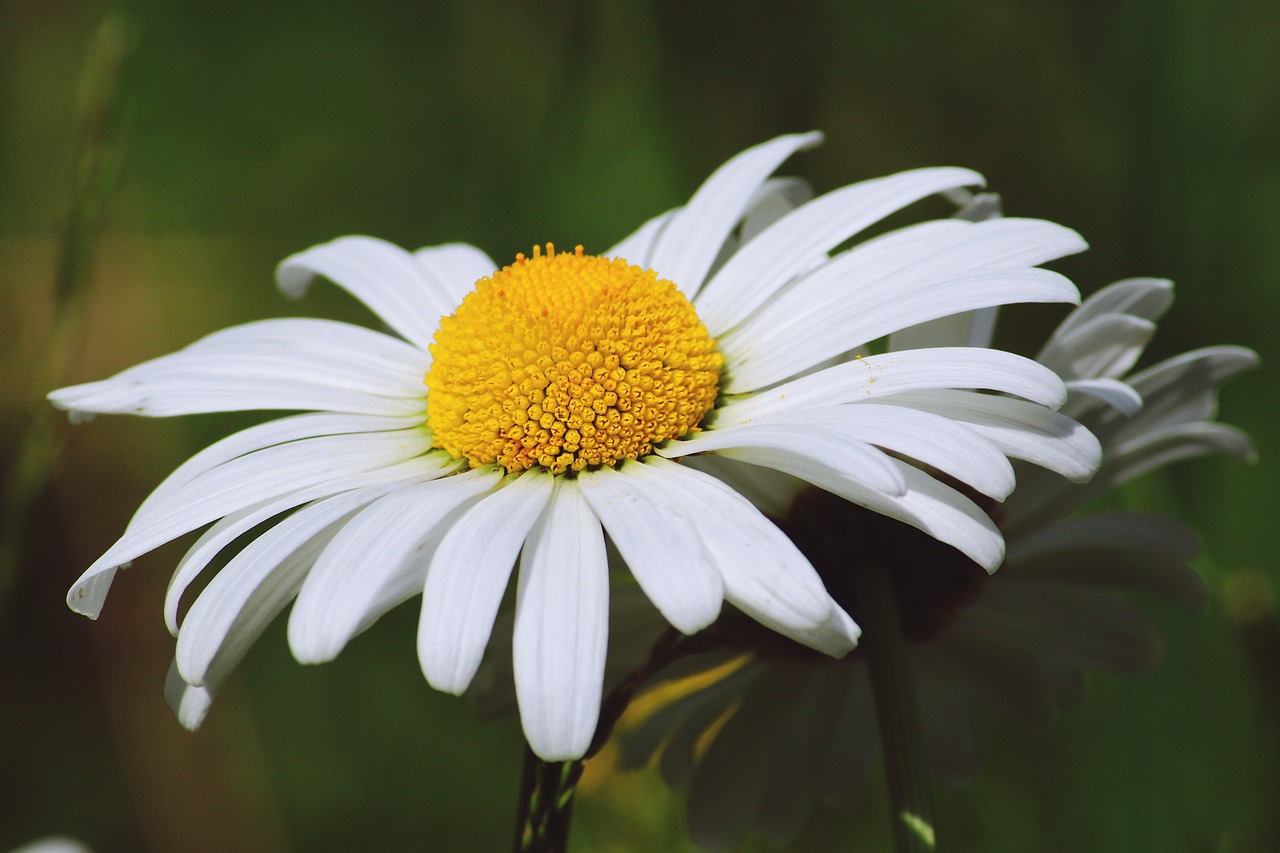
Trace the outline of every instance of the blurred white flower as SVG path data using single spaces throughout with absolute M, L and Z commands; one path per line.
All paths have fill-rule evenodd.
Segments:
M 1063 409 L 1093 431 L 1104 447 L 1101 469 L 1089 483 L 1073 483 L 1045 471 L 1019 467 L 1017 489 L 1002 506 L 988 505 L 1009 542 L 1004 566 L 990 578 L 957 552 L 892 523 L 805 489 L 757 471 L 748 478 L 721 471 L 736 487 L 780 516 L 821 572 L 828 586 L 856 617 L 859 608 L 840 592 L 840 576 L 857 571 L 860 559 L 881 560 L 891 571 L 919 706 L 927 757 L 935 774 L 954 782 L 973 775 L 978 765 L 974 713 L 984 707 L 1029 723 L 1045 722 L 1080 691 L 1087 669 L 1139 674 L 1154 665 L 1160 656 L 1160 638 L 1150 622 L 1116 593 L 1119 589 L 1155 593 L 1198 611 L 1207 596 L 1204 584 L 1187 563 L 1198 547 L 1192 532 L 1168 520 L 1126 511 L 1072 515 L 1087 501 L 1143 473 L 1176 460 L 1215 452 L 1251 459 L 1251 443 L 1238 429 L 1214 421 L 1218 386 L 1258 361 L 1252 350 L 1226 346 L 1192 351 L 1127 376 L 1173 297 L 1169 281 L 1133 278 L 1094 293 L 1061 324 L 1037 358 L 1064 377 L 1072 395 Z M 659 751 L 662 774 L 671 785 L 687 788 L 690 835 L 700 846 L 714 850 L 732 846 L 752 828 L 779 845 L 794 835 L 816 803 L 836 807 L 857 798 L 880 749 L 871 685 L 860 653 L 838 661 L 825 660 L 792 646 L 757 637 L 758 651 L 749 657 L 731 647 L 684 662 L 670 672 L 658 708 L 623 736 L 623 766 L 641 766 Z M 985 318 L 949 318 L 928 331 L 941 339 L 990 334 Z M 724 665 L 726 674 L 692 690 L 680 689 L 678 679 Z M 838 530 L 848 546 L 840 553 L 823 552 L 817 534 L 823 528 Z
M 768 178 L 789 155 L 820 142 L 819 134 L 786 135 L 741 153 L 714 173 L 686 205 L 657 217 L 601 256 L 539 249 L 501 269 L 477 248 L 449 244 L 412 253 L 370 237 L 345 237 L 285 259 L 277 271 L 281 289 L 296 297 L 321 276 L 361 298 L 401 337 L 324 320 L 276 319 L 230 328 L 106 380 L 53 391 L 51 401 L 76 416 L 107 412 L 159 416 L 238 410 L 310 410 L 232 434 L 184 463 L 143 503 L 124 534 L 70 589 L 71 607 L 96 618 L 117 568 L 178 536 L 212 523 L 177 566 L 164 609 L 178 646 L 167 692 L 186 725 L 198 725 L 214 691 L 271 620 L 294 599 L 288 641 L 300 662 L 327 661 L 391 607 L 422 593 L 418 654 L 427 681 L 442 691 L 463 692 L 473 679 L 518 557 L 513 649 L 515 687 L 527 740 L 545 760 L 581 756 L 596 728 L 605 656 L 609 597 L 605 533 L 665 619 L 690 634 L 716 621 L 724 600 L 770 629 L 827 655 L 841 656 L 855 645 L 859 628 L 831 598 L 810 563 L 772 521 L 720 479 L 679 461 L 692 454 L 718 454 L 787 473 L 942 539 L 991 570 L 1003 559 L 1004 541 L 986 513 L 955 486 L 1000 501 L 1014 486 L 1011 455 L 1083 480 L 1097 464 L 1097 444 L 1087 432 L 1051 409 L 1066 399 L 1061 379 L 1030 359 L 984 348 L 906 350 L 824 366 L 834 357 L 905 326 L 1014 301 L 1076 301 L 1072 283 L 1036 265 L 1083 249 L 1077 233 L 1049 222 L 1012 219 L 975 223 L 950 219 L 907 226 L 838 252 L 838 247 L 881 219 L 925 197 L 982 183 L 977 173 L 957 168 L 924 169 L 851 185 L 814 199 L 801 182 Z M 278 522 L 238 550 L 178 619 L 180 597 L 211 561 L 245 534 L 271 519 Z

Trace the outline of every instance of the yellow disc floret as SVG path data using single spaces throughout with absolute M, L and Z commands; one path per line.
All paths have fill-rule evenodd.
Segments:
M 430 348 L 434 360 L 428 374 L 428 420 L 437 446 L 475 466 L 496 462 L 512 473 L 538 467 L 557 473 L 616 463 L 648 454 L 655 444 L 692 432 L 714 404 L 723 359 L 688 299 L 670 282 L 623 260 L 584 255 L 582 247 L 559 255 L 549 243 L 545 255 L 535 246 L 532 258 L 519 253 L 514 263 L 479 281 L 453 314 L 444 318 Z

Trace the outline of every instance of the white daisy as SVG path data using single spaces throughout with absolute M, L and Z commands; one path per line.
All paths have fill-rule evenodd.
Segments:
M 989 580 L 980 569 L 922 537 L 897 535 L 856 507 L 802 497 L 791 516 L 803 523 L 839 524 L 846 535 L 892 566 L 928 760 L 939 777 L 957 782 L 976 771 L 975 711 L 982 706 L 1030 723 L 1044 722 L 1079 692 L 1088 668 L 1135 674 L 1154 666 L 1160 654 L 1159 634 L 1147 619 L 1115 593 L 1119 589 L 1160 594 L 1196 610 L 1204 604 L 1206 587 L 1187 563 L 1197 550 L 1195 535 L 1169 520 L 1125 511 L 1068 516 L 1086 502 L 1134 477 L 1179 459 L 1215 452 L 1251 459 L 1251 443 L 1238 429 L 1214 421 L 1218 386 L 1258 360 L 1252 351 L 1237 347 L 1214 347 L 1186 353 L 1126 377 L 1173 298 L 1170 283 L 1160 279 L 1133 279 L 1115 283 L 1090 297 L 1062 323 L 1037 358 L 1061 373 L 1073 393 L 1065 407 L 1100 438 L 1104 455 L 1098 475 L 1081 485 L 1047 472 L 1019 468 L 1019 487 L 994 513 L 1008 539 L 1008 558 Z M 663 775 L 672 785 L 687 786 L 690 836 L 707 850 L 731 847 L 752 827 L 778 845 L 791 838 L 816 803 L 841 807 L 857 797 L 880 750 L 871 684 L 859 654 L 832 662 L 774 642 L 727 675 L 701 689 L 684 693 L 639 724 L 624 740 L 624 764 L 638 767 L 661 749 Z M 821 572 L 857 571 L 857 556 L 809 554 Z M 729 663 L 735 653 L 723 650 L 673 673 L 677 676 Z M 785 482 L 757 495 L 760 477 L 740 488 L 776 506 Z M 952 321 L 950 334 L 969 336 L 973 329 Z
M 684 206 L 657 217 L 601 256 L 538 250 L 501 269 L 477 248 L 450 244 L 409 253 L 377 239 L 348 236 L 294 255 L 278 267 L 279 286 L 296 297 L 317 277 L 331 280 L 367 304 L 400 337 L 323 320 L 275 319 L 227 329 L 109 379 L 55 391 L 52 403 L 71 412 L 163 416 L 233 410 L 304 410 L 231 435 L 182 464 L 141 506 L 122 537 L 74 585 L 67 600 L 75 610 L 96 618 L 117 568 L 177 536 L 209 524 L 174 573 L 164 610 L 178 644 L 169 693 L 185 724 L 198 725 L 212 693 L 270 621 L 295 597 L 287 634 L 295 657 L 304 662 L 328 661 L 389 608 L 422 593 L 418 654 L 427 680 L 438 689 L 461 693 L 473 678 L 518 557 L 513 649 L 516 687 L 525 734 L 535 752 L 548 761 L 583 755 L 597 725 L 609 603 L 605 533 L 662 615 L 683 633 L 697 632 L 718 618 L 722 600 L 799 643 L 837 657 L 854 646 L 859 630 L 828 594 L 810 563 L 770 520 L 720 479 L 677 462 L 690 454 L 714 453 L 776 469 L 925 530 L 993 569 L 1003 557 L 1002 537 L 985 512 L 934 473 L 999 501 L 1014 487 L 1009 456 L 1031 459 L 1082 479 L 1097 462 L 1091 437 L 1049 408 L 1065 400 L 1062 380 L 1031 360 L 986 348 L 904 351 L 823 367 L 833 357 L 912 324 L 1011 301 L 1076 301 L 1070 281 L 1035 266 L 1085 247 L 1072 230 L 1038 220 L 935 221 L 904 227 L 844 250 L 836 248 L 891 213 L 928 196 L 983 182 L 977 173 L 957 168 L 922 169 L 852 185 L 813 199 L 802 182 L 768 178 L 788 156 L 821 140 L 813 133 L 781 137 L 741 153 L 715 172 Z M 179 625 L 179 600 L 196 576 L 237 538 L 273 518 L 279 522 L 238 551 L 208 583 Z M 911 395 L 936 389 L 953 391 L 962 415 L 914 403 Z

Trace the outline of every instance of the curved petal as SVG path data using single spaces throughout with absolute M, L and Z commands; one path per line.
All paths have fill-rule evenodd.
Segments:
M 705 508 L 696 518 L 698 531 L 724 578 L 725 598 L 756 621 L 794 640 L 829 655 L 839 657 L 854 647 L 860 630 L 829 595 L 815 569 L 793 543 L 755 507 L 716 478 L 657 457 L 650 457 L 642 463 L 653 471 L 646 476 L 666 478 L 668 488 L 686 495 L 691 504 Z
M 757 462 L 806 480 L 805 473 L 815 467 L 849 479 L 866 487 L 892 495 L 904 494 L 906 487 L 895 465 L 863 437 L 843 434 L 824 425 L 815 425 L 812 420 L 803 421 L 798 417 L 790 419 L 770 421 L 762 419 L 749 423 L 701 432 L 685 440 L 669 442 L 655 451 L 659 456 L 672 459 L 695 453 L 737 451 L 726 454 L 745 461 L 762 460 Z
M 953 187 L 984 183 L 982 176 L 967 169 L 940 168 L 915 170 L 863 182 L 832 191 L 790 212 L 740 249 L 705 286 L 695 301 L 699 316 L 714 335 L 733 327 L 807 266 L 815 256 L 823 254 L 865 228 L 897 210 L 930 195 Z
M 765 308 L 743 326 L 718 338 L 717 344 L 732 369 L 722 387 L 725 393 L 740 393 L 775 384 L 833 357 L 907 326 L 962 312 L 1017 302 L 1053 302 L 1074 301 L 1078 294 L 1072 282 L 1049 270 L 1033 269 L 989 269 L 962 275 L 952 273 L 933 279 L 887 283 L 884 287 L 855 289 L 830 289 L 804 306 L 783 298 Z M 802 292 L 799 286 L 788 293 L 788 298 Z
M 822 140 L 821 133 L 784 135 L 735 155 L 708 178 L 685 206 L 678 209 L 656 237 L 647 266 L 691 297 L 697 293 L 727 237 L 743 216 L 749 201 L 768 176 L 796 151 L 815 146 Z
M 385 468 L 427 453 L 431 448 L 431 436 L 416 429 L 386 433 L 326 436 L 266 448 L 235 458 L 174 489 L 163 503 L 153 504 L 146 516 L 135 515 L 126 533 L 81 576 L 67 596 L 71 608 L 86 615 L 96 615 L 102 607 L 101 594 L 90 595 L 84 584 L 92 577 L 129 561 L 185 533 L 256 504 L 304 488 Z
M 403 486 L 365 507 L 348 522 L 321 555 L 304 582 L 289 618 L 288 638 L 295 657 L 301 663 L 318 663 L 332 660 L 354 636 L 395 605 L 422 589 L 427 571 L 427 545 L 440 539 L 435 530 L 460 508 L 495 486 L 500 477 L 496 470 L 479 469 L 415 485 Z
M 424 587 L 417 642 L 419 659 L 425 677 L 435 689 L 457 694 L 465 691 L 473 678 L 491 634 L 495 617 L 516 559 L 532 529 L 551 497 L 554 477 L 540 473 L 526 472 L 506 478 L 503 486 L 474 505 L 454 523 L 437 548 L 429 566 Z
M 1152 321 L 1128 315 L 1112 313 L 1100 316 L 1075 326 L 1067 332 L 1055 334 L 1050 342 L 1041 352 L 1037 360 L 1054 370 L 1067 381 L 1079 378 L 1090 379 L 1101 377 L 1116 378 L 1125 374 L 1137 361 L 1157 329 Z
M 1143 401 L 1140 395 L 1126 383 L 1115 379 L 1104 378 L 1100 379 L 1079 379 L 1067 381 L 1066 386 L 1071 399 L 1064 409 L 1070 414 L 1078 416 L 1076 398 L 1082 395 L 1107 404 L 1125 416 L 1133 416 L 1143 407 Z
M 820 426 L 848 439 L 865 442 L 940 471 L 986 495 L 1002 501 L 1014 488 L 1014 475 L 1012 467 L 1002 452 L 980 432 L 950 417 L 948 412 L 933 413 L 919 408 L 887 404 L 894 398 L 887 398 L 884 403 L 868 403 L 813 409 L 796 413 L 796 422 Z M 894 474 L 900 488 L 891 494 L 900 496 L 906 492 L 906 484 L 895 468 Z
M 433 277 L 451 305 L 444 313 L 451 314 L 480 279 L 491 276 L 500 268 L 484 251 L 465 243 L 451 243 L 421 248 L 414 252 L 414 258 Z
M 291 492 L 278 499 L 264 501 L 222 518 L 201 535 L 179 562 L 167 588 L 164 607 L 165 621 L 171 633 L 176 637 L 179 631 L 178 614 L 182 597 L 189 586 L 224 549 L 253 528 L 283 513 L 309 502 L 326 498 L 344 491 L 389 484 L 395 489 L 444 476 L 457 467 L 457 463 L 437 456 L 416 457 L 402 463 L 336 482 L 330 481 Z
M 1029 359 L 1001 351 L 967 347 L 941 348 L 909 350 L 865 357 L 833 366 L 771 388 L 732 400 L 716 410 L 713 426 L 779 416 L 783 413 L 844 403 L 857 403 L 907 391 L 941 388 L 984 389 L 1012 394 L 1055 408 L 1065 400 L 1066 390 L 1062 380 L 1050 370 Z
M 579 488 L 648 598 L 671 624 L 687 635 L 709 626 L 719 616 L 724 590 L 722 579 L 700 538 L 691 515 L 697 511 L 679 492 L 666 489 L 660 478 L 645 477 L 642 463 L 627 461 L 619 469 L 605 468 L 578 476 Z
M 289 319 L 260 321 L 216 332 L 174 353 L 136 365 L 108 379 L 52 391 L 47 397 L 55 407 L 76 412 L 117 413 L 157 417 L 223 411 L 308 409 L 378 415 L 407 415 L 422 412 L 426 398 L 423 377 L 430 362 L 426 354 L 389 336 L 349 324 L 320 320 Z
M 513 662 L 517 698 L 526 739 L 533 752 L 547 762 L 580 758 L 589 747 L 597 725 L 603 685 L 608 619 L 608 571 L 603 532 L 574 480 L 556 477 L 550 502 L 530 532 L 520 564 L 513 641 Z
M 671 220 L 682 208 L 675 208 L 656 216 L 647 221 L 633 233 L 603 253 L 604 257 L 624 259 L 630 263 L 647 269 L 651 267 L 650 257 L 654 243 Z
M 288 257 L 278 265 L 276 273 L 279 286 L 284 293 L 295 298 L 302 296 L 316 277 L 324 277 L 346 290 L 368 306 L 386 323 L 423 351 L 427 351 L 442 316 L 451 313 L 457 305 L 449 289 L 404 249 L 382 240 L 364 236 L 347 236 L 306 250 Z
M 177 638 L 176 663 L 183 680 L 200 687 L 209 677 L 215 682 L 229 671 L 266 626 L 294 596 L 312 562 L 352 512 L 384 493 L 385 485 L 351 492 L 306 506 L 247 545 L 211 581 L 196 599 Z
M 1100 464 L 1102 449 L 1096 437 L 1075 420 L 1036 404 L 1014 398 L 950 389 L 936 389 L 928 391 L 909 392 L 882 398 L 884 403 L 930 412 L 964 424 L 984 437 L 1007 456 L 1027 461 L 1056 472 L 1075 482 L 1082 482 L 1092 477 Z

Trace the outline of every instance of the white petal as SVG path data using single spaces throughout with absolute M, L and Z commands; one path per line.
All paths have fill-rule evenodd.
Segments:
M 1097 470 L 1102 452 L 1099 442 L 1088 430 L 1072 419 L 1037 404 L 1012 398 L 961 390 L 937 389 L 900 394 L 884 398 L 885 403 L 931 412 L 964 423 L 983 436 L 1007 456 L 1032 462 L 1078 482 L 1086 480 Z
M 691 504 L 704 508 L 696 519 L 700 534 L 724 578 L 726 600 L 763 625 L 801 643 L 838 658 L 855 646 L 860 630 L 829 595 L 815 569 L 793 543 L 775 525 L 746 500 L 715 478 L 654 456 L 643 462 L 669 481 L 668 488 L 686 494 Z
M 1069 381 L 1078 378 L 1119 377 L 1126 373 L 1136 362 L 1156 330 L 1154 322 L 1123 314 L 1106 314 L 1074 326 L 1068 332 L 1056 334 L 1036 359 Z
M 719 451 L 730 457 L 767 466 L 807 480 L 815 467 L 891 495 L 904 494 L 906 487 L 895 465 L 881 452 L 868 444 L 862 435 L 845 435 L 824 424 L 805 422 L 798 416 L 791 419 L 772 421 L 762 419 L 746 425 L 733 425 L 701 432 L 686 440 L 669 442 L 655 451 L 664 458 L 678 458 L 689 454 Z
M 706 285 L 696 301 L 699 316 L 714 334 L 732 327 L 769 299 L 780 287 L 808 266 L 812 259 L 897 210 L 930 195 L 957 186 L 983 183 L 983 177 L 969 170 L 952 168 L 914 170 L 837 189 L 794 210 L 741 248 Z
M 647 269 L 651 267 L 650 257 L 654 243 L 670 221 L 681 208 L 676 208 L 658 215 L 647 221 L 636 231 L 603 253 L 603 257 L 624 259 L 630 263 Z
M 1079 395 L 1084 395 L 1109 405 L 1125 416 L 1133 416 L 1143 407 L 1143 401 L 1140 395 L 1126 383 L 1115 379 L 1104 378 L 1102 379 L 1074 379 L 1066 382 L 1067 391 L 1073 398 L 1063 409 L 1074 416 L 1078 416 L 1077 405 L 1088 405 L 1075 403 L 1075 398 Z
M 463 243 L 453 243 L 421 248 L 414 253 L 414 257 L 438 283 L 438 287 L 447 295 L 446 299 L 451 305 L 444 314 L 451 314 L 480 279 L 492 276 L 499 268 L 485 252 L 473 246 Z
M 641 463 L 625 462 L 619 470 L 606 468 L 577 477 L 582 492 L 648 598 L 671 624 L 686 634 L 693 634 L 712 623 L 718 617 L 725 589 L 716 565 L 700 539 L 692 515 L 700 510 L 677 491 L 670 490 L 663 479 Z
M 797 422 L 821 426 L 849 439 L 866 442 L 945 473 L 982 493 L 1001 500 L 1015 487 L 1013 470 L 1004 454 L 980 432 L 950 418 L 948 412 L 934 413 L 913 407 L 871 403 L 808 410 L 796 413 Z M 894 476 L 900 486 L 892 495 L 903 495 L 907 486 L 895 466 Z M 886 398 L 886 403 L 893 402 L 895 398 Z
M 803 179 L 785 177 L 781 178 L 771 178 L 764 183 L 749 202 L 737 237 L 743 245 L 749 242 L 775 222 L 791 211 L 812 200 L 813 192 L 811 185 Z M 814 261 L 825 260 L 825 252 L 816 252 Z
M 821 482 L 815 479 L 814 484 L 841 497 L 884 515 L 904 522 L 959 550 L 988 571 L 993 572 L 1000 565 L 1004 555 L 1004 540 L 991 519 L 971 500 L 911 465 L 898 462 L 898 466 L 907 482 L 908 492 L 900 497 L 892 497 L 834 478 Z
M 554 477 L 536 472 L 526 472 L 508 478 L 503 486 L 473 506 L 454 523 L 433 555 L 425 581 L 417 642 L 420 665 L 429 683 L 437 689 L 456 694 L 467 688 L 475 674 L 492 631 L 494 620 L 516 559 L 537 519 L 550 499 Z
M 891 351 L 950 346 L 989 347 L 993 338 L 999 308 L 994 307 L 964 312 L 902 328 L 892 333 L 889 338 L 887 349 Z
M 823 296 L 812 295 L 805 304 L 792 299 L 805 293 L 799 285 L 740 327 L 718 338 L 718 347 L 732 368 L 721 389 L 726 393 L 741 393 L 774 384 L 842 353 L 910 325 L 965 311 L 1016 302 L 1048 302 L 1071 301 L 1077 297 L 1074 285 L 1056 272 L 1033 269 L 989 269 L 962 275 L 952 273 L 932 279 L 887 282 L 885 287 L 826 289 Z
M 438 544 L 441 536 L 435 531 L 460 507 L 492 488 L 500 478 L 496 471 L 480 469 L 420 484 L 404 486 L 364 508 L 347 523 L 325 550 L 305 580 L 289 617 L 288 636 L 295 658 L 304 664 L 330 661 L 344 648 L 348 641 L 392 607 L 421 590 L 426 576 L 429 545 Z
M 722 245 L 742 217 L 751 198 L 767 177 L 795 152 L 818 144 L 823 137 L 818 132 L 782 136 L 749 149 L 735 156 L 715 171 L 703 184 L 686 205 L 678 210 L 656 238 L 647 267 L 656 271 L 661 278 L 671 281 L 690 298 L 697 293 Z
M 745 423 L 758 418 L 775 417 L 788 411 L 864 401 L 907 391 L 938 388 L 978 388 L 1009 393 L 1055 408 L 1065 400 L 1065 386 L 1056 374 L 1034 361 L 1002 351 L 965 347 L 910 350 L 866 357 L 833 366 L 763 391 L 732 400 L 717 410 L 714 425 Z
M 179 630 L 178 613 L 182 597 L 189 586 L 222 550 L 258 525 L 310 501 L 326 498 L 338 493 L 371 486 L 390 484 L 397 488 L 444 476 L 458 466 L 436 454 L 408 460 L 393 466 L 353 477 L 325 483 L 291 492 L 278 499 L 264 501 L 224 517 L 206 531 L 180 560 L 167 588 L 164 607 L 165 619 L 170 632 L 176 636 Z
M 223 411 L 311 409 L 379 415 L 407 415 L 421 412 L 425 404 L 424 374 L 430 363 L 428 355 L 394 338 L 349 324 L 319 320 L 290 319 L 261 321 L 219 331 L 175 353 L 139 364 L 105 380 L 51 391 L 49 399 L 56 407 L 73 411 L 163 416 Z
M 136 515 L 125 534 L 79 578 L 69 594 L 68 602 L 75 611 L 96 615 L 102 601 L 80 593 L 83 584 L 95 575 L 131 560 L 187 532 L 261 502 L 280 497 L 293 491 L 389 467 L 430 451 L 431 435 L 417 429 L 384 433 L 318 437 L 267 448 L 233 459 L 172 490 L 164 501 L 150 504 L 146 515 Z
M 316 246 L 287 258 L 278 265 L 276 275 L 281 290 L 295 298 L 304 294 L 312 281 L 319 275 L 344 288 L 374 311 L 381 319 L 424 352 L 428 349 L 442 316 L 453 312 L 457 304 L 450 289 L 434 276 L 407 251 L 386 241 L 364 236 L 349 236 Z
M 304 439 L 328 436 L 385 432 L 413 428 L 425 419 L 421 416 L 394 418 L 322 413 L 296 415 L 272 420 L 240 431 L 218 441 L 191 457 L 171 473 L 141 504 L 133 518 L 146 518 L 156 506 L 163 503 L 181 487 L 188 485 L 192 480 L 229 461 L 255 451 Z
M 1101 289 L 1090 296 L 1062 322 L 1046 346 L 1051 346 L 1057 336 L 1066 334 L 1078 326 L 1107 314 L 1123 314 L 1151 321 L 1157 320 L 1168 310 L 1173 300 L 1173 284 L 1169 280 L 1149 278 L 1134 278 L 1115 282 Z
M 562 761 L 581 757 L 587 751 L 596 730 L 602 693 L 608 622 L 608 570 L 602 529 L 573 480 L 556 477 L 551 500 L 530 533 L 522 556 L 518 584 L 513 646 L 515 684 L 524 732 L 532 751 L 545 761 Z
M 183 726 L 193 732 L 201 726 L 210 707 L 215 691 L 207 686 L 193 686 L 184 681 L 179 672 L 175 661 L 171 663 L 166 676 L 164 691 L 166 701 Z
M 241 658 L 245 651 L 295 594 L 307 569 L 347 516 L 383 493 L 384 487 L 375 487 L 330 498 L 299 510 L 249 544 L 216 574 L 194 603 L 178 636 L 176 662 L 183 679 L 197 687 L 209 679 L 216 683 Z

